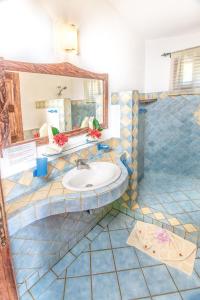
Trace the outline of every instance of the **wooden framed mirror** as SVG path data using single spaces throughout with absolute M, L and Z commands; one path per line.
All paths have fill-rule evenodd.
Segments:
M 67 62 L 55 64 L 47 64 L 31 63 L 6 60 L 0 59 L 0 81 L 1 89 L 0 93 L 1 109 L 1 137 L 0 144 L 4 147 L 10 146 L 36 140 L 38 144 L 44 144 L 48 143 L 47 131 L 44 125 L 49 123 L 52 127 L 56 127 L 60 132 L 65 132 L 68 136 L 72 136 L 84 133 L 88 131 L 88 125 L 90 118 L 96 117 L 103 128 L 107 128 L 108 124 L 108 75 L 91 72 L 77 67 Z
M 39 136 L 35 135 L 47 120 L 43 117 L 56 112 L 65 117 L 60 123 L 60 118 L 49 118 L 48 121 L 58 123 L 51 123 L 52 126 L 58 127 L 59 131 L 67 132 L 68 137 L 88 132 L 87 120 L 91 117 L 96 117 L 103 128 L 107 128 L 108 122 L 108 78 L 107 74 L 99 74 L 81 69 L 69 63 L 47 64 L 38 64 L 6 60 L 0 59 L 0 149 L 13 146 L 19 144 L 28 143 L 34 140 L 39 144 L 49 143 L 48 136 Z M 11 300 L 18 300 L 15 276 L 13 271 L 9 237 L 7 227 L 7 219 L 5 209 L 5 202 L 2 190 L 0 178 L 0 299 Z M 71 119 L 66 119 L 67 112 L 70 111 Z M 34 122 L 38 119 L 40 123 Z M 70 91 L 73 92 L 73 97 Z

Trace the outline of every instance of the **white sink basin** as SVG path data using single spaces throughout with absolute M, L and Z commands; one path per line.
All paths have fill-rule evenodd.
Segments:
M 79 170 L 76 168 L 74 168 L 68 172 L 67 173 L 63 178 L 62 183 L 63 184 L 65 188 L 76 191 L 87 191 L 92 190 L 106 186 L 112 183 L 118 179 L 120 177 L 121 171 L 120 167 L 118 165 L 108 162 L 92 162 L 94 163 L 89 163 L 90 168 L 88 169 L 83 169 Z

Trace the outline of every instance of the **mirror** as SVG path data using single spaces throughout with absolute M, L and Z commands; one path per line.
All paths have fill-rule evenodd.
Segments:
M 108 93 L 107 88 L 107 75 L 94 73 L 80 69 L 68 63 L 54 64 L 45 64 L 47 65 L 16 62 L 2 60 L 0 63 L 0 70 L 3 65 L 2 71 L 4 76 L 6 95 L 6 101 L 8 105 L 9 133 L 7 145 L 14 144 L 18 142 L 22 143 L 31 140 L 35 139 L 40 143 L 48 143 L 48 133 L 49 127 L 54 127 L 60 132 L 64 132 L 68 135 L 76 135 L 87 131 L 89 126 L 95 117 L 104 129 L 107 127 L 107 110 L 108 102 L 107 97 Z

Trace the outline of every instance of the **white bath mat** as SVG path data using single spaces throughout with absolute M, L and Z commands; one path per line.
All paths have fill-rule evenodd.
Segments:
M 195 260 L 197 247 L 192 242 L 188 241 L 169 231 L 161 228 L 153 224 L 150 224 L 139 221 L 137 221 L 127 241 L 127 245 L 133 246 L 154 258 L 170 266 L 178 269 L 190 275 L 192 274 Z

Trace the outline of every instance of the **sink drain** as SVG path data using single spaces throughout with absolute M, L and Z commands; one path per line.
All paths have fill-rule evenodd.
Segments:
M 86 184 L 85 187 L 93 187 L 93 184 Z

